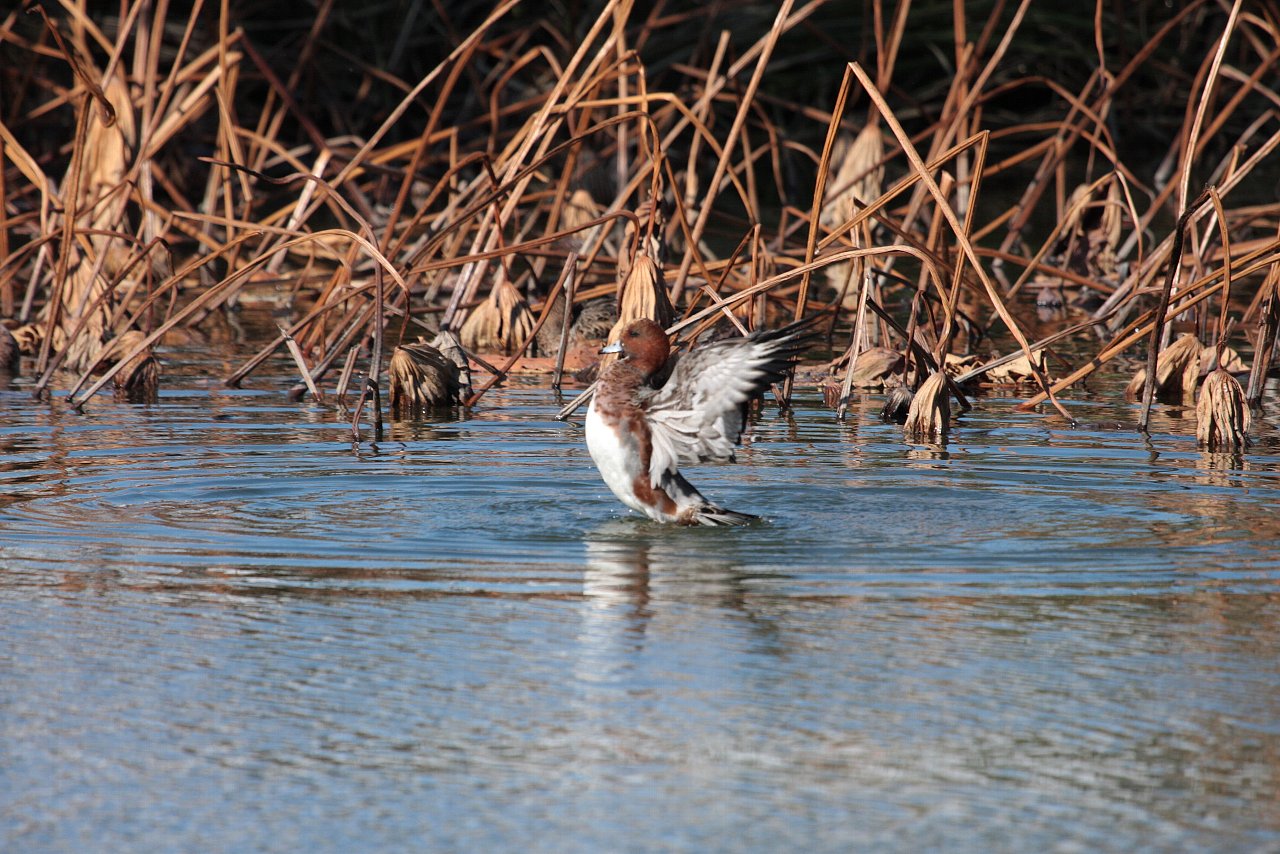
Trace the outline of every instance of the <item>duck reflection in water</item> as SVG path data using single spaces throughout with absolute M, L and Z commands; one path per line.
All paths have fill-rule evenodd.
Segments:
M 749 613 L 751 605 L 750 579 L 761 574 L 745 568 L 721 538 L 703 539 L 693 530 L 655 527 L 635 519 L 617 519 L 604 524 L 588 535 L 585 541 L 587 559 L 583 582 L 583 595 L 594 604 L 603 607 L 630 606 L 630 612 L 638 617 L 650 616 L 663 601 L 705 605 Z
M 651 681 L 653 673 L 662 672 L 665 678 L 692 673 L 735 691 L 740 675 L 722 643 L 727 636 L 755 653 L 771 657 L 785 655 L 786 645 L 769 602 L 751 581 L 762 573 L 748 569 L 722 538 L 699 538 L 697 529 L 656 528 L 650 523 L 624 518 L 607 523 L 587 535 L 581 616 L 574 673 L 583 693 L 579 696 L 584 720 L 599 720 L 604 728 L 616 726 L 619 702 L 629 709 L 639 695 L 664 692 Z M 676 659 L 668 658 L 672 643 L 687 651 Z M 616 689 L 624 684 L 634 687 L 620 696 Z

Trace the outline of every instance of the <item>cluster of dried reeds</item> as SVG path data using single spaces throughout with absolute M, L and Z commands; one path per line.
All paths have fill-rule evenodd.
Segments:
M 1142 423 L 1154 397 L 1209 395 L 1207 444 L 1243 442 L 1233 372 L 1252 370 L 1241 400 L 1258 403 L 1277 346 L 1280 204 L 1258 188 L 1280 142 L 1280 13 L 1270 2 L 1242 11 L 1241 2 L 1135 3 L 1074 13 L 997 0 L 973 16 L 970 3 L 870 0 L 866 21 L 828 2 L 637 6 L 630 0 L 605 0 L 578 19 L 544 16 L 516 0 L 427 6 L 365 11 L 366 21 L 330 2 L 286 37 L 231 5 L 62 2 L 9 11 L 0 21 L 0 314 L 33 365 L 37 393 L 62 376 L 78 402 L 114 379 L 133 397 L 155 392 L 155 346 L 214 322 L 252 292 L 267 290 L 293 309 L 292 319 L 226 380 L 234 385 L 287 346 L 314 395 L 334 376 L 341 401 L 357 376 L 356 430 L 363 411 L 381 419 L 380 386 L 389 361 L 393 403 L 409 412 L 444 402 L 473 403 L 524 355 L 563 359 L 583 333 L 584 307 L 609 301 L 618 325 L 641 313 L 697 335 L 717 322 L 740 330 L 827 310 L 842 338 L 824 391 L 841 415 L 855 388 L 894 389 L 913 439 L 945 440 L 952 403 L 981 381 L 1031 386 L 1028 408 L 1055 397 L 1102 366 L 1146 347 Z M 477 392 L 459 392 L 458 362 L 415 340 L 443 329 L 492 379 Z M 1033 342 L 1027 308 L 1065 301 L 1060 328 Z M 1046 52 L 1046 33 L 1082 36 Z M 829 33 L 864 33 L 846 45 Z M 1233 362 L 1232 341 L 1252 358 Z

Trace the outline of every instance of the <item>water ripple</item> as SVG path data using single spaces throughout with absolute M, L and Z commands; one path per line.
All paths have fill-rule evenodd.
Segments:
M 1280 482 L 1275 431 L 1261 418 L 1257 448 L 1237 458 L 1198 454 L 1184 426 L 1162 413 L 1149 443 L 1130 431 L 1125 407 L 1086 401 L 1079 430 L 987 400 L 961 419 L 947 448 L 909 447 L 864 404 L 842 425 L 810 399 L 787 417 L 767 411 L 734 466 L 700 466 L 689 476 L 712 498 L 768 520 L 735 530 L 670 529 L 625 514 L 590 467 L 579 427 L 551 420 L 559 401 L 542 389 L 497 391 L 471 416 L 393 426 L 378 447 L 351 448 L 348 428 L 319 406 L 285 403 L 281 392 L 197 388 L 141 408 L 94 401 L 84 416 L 18 396 L 0 414 L 0 675 L 0 788 L 0 847 L 15 850 L 411 850 L 428 844 L 445 850 L 787 850 L 1275 850 L 1280 844 L 1275 798 L 1280 714 Z

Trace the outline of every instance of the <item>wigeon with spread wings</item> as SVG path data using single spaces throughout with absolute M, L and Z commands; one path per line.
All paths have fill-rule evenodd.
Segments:
M 623 357 L 604 369 L 586 417 L 586 437 L 589 451 L 606 484 L 623 503 L 657 521 L 687 525 L 742 525 L 759 518 L 719 507 L 700 494 L 680 473 L 679 466 L 708 461 L 731 461 L 744 428 L 747 404 L 783 376 L 790 364 L 807 347 L 810 322 L 702 346 L 678 359 L 667 382 L 655 390 L 649 381 L 665 367 L 671 350 L 667 336 L 656 322 L 644 318 L 627 325 L 618 341 L 601 351 L 621 353 Z

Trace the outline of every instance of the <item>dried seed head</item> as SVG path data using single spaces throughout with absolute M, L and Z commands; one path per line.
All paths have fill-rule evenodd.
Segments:
M 666 229 L 666 216 L 662 205 L 651 198 L 646 200 L 637 207 L 636 214 L 641 224 L 641 232 L 645 239 L 641 244 L 642 251 L 651 257 L 660 268 L 667 260 Z M 652 218 L 652 230 L 649 229 L 649 222 Z
M 463 346 L 467 349 L 479 352 L 498 352 L 510 355 L 529 337 L 534 325 L 534 319 L 525 300 L 503 274 L 495 282 L 488 299 L 472 311 L 458 332 Z
M 633 321 L 644 318 L 652 319 L 664 328 L 670 326 L 675 315 L 660 268 L 648 255 L 640 254 L 636 258 L 623 285 L 619 303 L 619 315 L 607 338 L 610 342 L 618 340 L 623 330 Z M 601 362 L 602 368 L 616 359 L 616 355 L 605 355 Z
M 1245 399 L 1244 391 L 1234 376 L 1221 368 L 1210 373 L 1202 386 L 1196 408 L 1197 422 L 1197 443 L 1203 449 L 1211 451 L 1240 451 L 1246 446 L 1251 417 Z
M 630 275 L 633 258 L 627 254 L 632 246 L 636 245 L 635 255 L 648 255 L 660 269 L 667 259 L 668 249 L 665 234 L 666 219 L 661 204 L 655 205 L 651 198 L 641 203 L 634 212 L 639 225 L 640 238 L 638 242 L 636 236 L 637 224 L 630 219 L 625 220 L 623 245 L 624 250 L 620 255 L 618 266 L 618 282 L 625 282 Z M 651 216 L 653 221 L 652 231 L 648 230 Z
M 912 400 L 904 428 L 904 434 L 908 441 L 928 442 L 932 441 L 945 442 L 949 428 L 950 406 L 948 386 L 945 373 L 941 371 L 936 371 L 920 386 Z
M 459 402 L 461 385 L 458 365 L 434 346 L 421 342 L 395 347 L 388 368 L 391 407 L 395 417 L 402 419 L 419 417 L 423 412 L 439 406 L 448 406 Z

